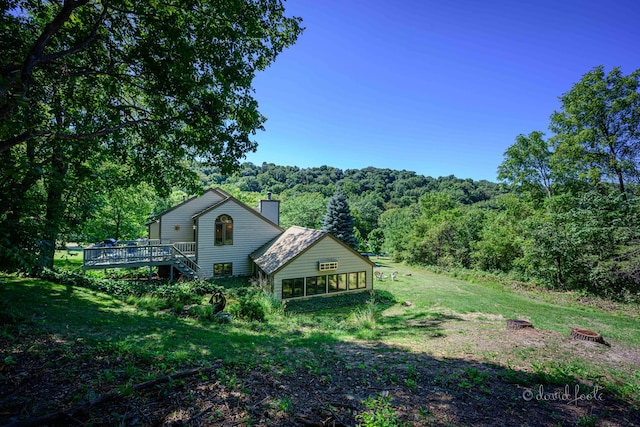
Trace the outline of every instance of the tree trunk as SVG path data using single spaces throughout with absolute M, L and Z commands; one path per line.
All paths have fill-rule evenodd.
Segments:
M 622 169 L 620 168 L 620 164 L 617 158 L 615 150 L 615 143 L 609 142 L 610 162 L 615 172 L 618 182 L 619 189 L 625 202 L 627 199 L 623 173 Z M 616 138 L 614 137 L 608 137 L 611 138 Z
M 60 226 L 64 214 L 63 195 L 66 185 L 65 179 L 68 169 L 68 165 L 66 161 L 61 147 L 54 141 L 53 145 L 54 147 L 51 157 L 51 168 L 48 180 L 46 211 L 38 268 L 53 268 L 56 243 L 60 233 Z
M 562 264 L 561 260 L 559 256 L 555 256 L 554 262 L 556 267 L 556 278 L 557 282 L 561 289 L 564 289 L 563 277 L 562 270 Z

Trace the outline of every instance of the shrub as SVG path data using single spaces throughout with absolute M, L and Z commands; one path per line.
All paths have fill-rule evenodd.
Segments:
M 375 315 L 376 307 L 376 303 L 375 298 L 372 297 L 365 305 L 357 308 L 351 313 L 348 320 L 350 324 L 359 329 L 369 329 L 373 328 L 376 322 Z
M 359 414 L 358 414 L 356 418 L 361 421 L 360 426 L 365 427 L 393 427 L 402 425 L 394 409 L 391 405 L 391 397 L 388 392 L 384 391 L 374 397 L 370 397 L 364 400 L 363 403 L 368 410 Z
M 253 298 L 250 296 L 242 296 L 238 301 L 239 305 L 236 313 L 238 317 L 251 321 L 257 321 L 262 322 L 266 319 L 266 314 L 264 308 L 257 299 Z
M 268 314 L 275 314 L 279 309 L 280 303 L 271 296 L 260 289 L 255 287 L 251 287 L 246 289 L 237 299 L 237 304 L 230 306 L 230 310 L 236 317 L 250 321 L 255 321 L 264 322 Z
M 62 270 L 54 270 L 44 269 L 39 275 L 42 279 L 65 285 L 82 287 L 106 293 L 124 298 L 131 296 L 150 298 L 154 297 L 167 301 L 167 306 L 173 305 L 180 306 L 199 303 L 204 295 L 219 291 L 224 291 L 224 288 L 210 281 L 159 282 L 155 281 L 141 281 L 104 279 Z M 132 303 L 133 299 L 128 301 Z

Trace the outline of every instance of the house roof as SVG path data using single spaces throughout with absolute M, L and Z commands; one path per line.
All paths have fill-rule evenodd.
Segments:
M 297 226 L 293 226 L 277 237 L 273 239 L 251 254 L 249 255 L 260 269 L 261 269 L 268 275 L 275 273 L 297 257 L 309 249 L 322 239 L 329 238 L 344 246 L 351 251 L 357 256 L 361 257 L 361 255 L 326 231 L 311 229 Z M 371 261 L 363 257 L 367 262 L 371 263 Z
M 253 209 L 220 188 L 215 188 L 206 190 L 203 195 L 210 192 L 215 193 L 222 198 L 216 202 L 202 210 L 192 215 L 192 219 L 196 219 L 202 215 L 207 213 L 216 208 L 230 201 L 234 202 L 248 211 L 281 230 L 285 230 L 278 225 L 274 223 L 270 220 L 262 215 L 258 210 Z M 146 223 L 147 226 L 158 221 L 161 217 L 174 210 L 184 205 L 201 196 L 194 196 L 156 215 L 153 219 Z
M 196 196 L 191 197 L 176 205 L 156 215 L 148 224 L 153 223 L 161 217 L 170 212 L 186 204 L 187 204 L 193 200 L 203 196 L 205 194 L 211 192 L 215 193 L 223 197 L 229 197 L 229 195 L 219 188 L 214 189 L 207 189 L 202 195 Z
M 250 256 L 259 267 L 268 275 L 275 272 L 306 250 L 329 233 L 325 231 L 293 226 L 288 229 L 277 237 L 273 239 L 251 254 Z
M 237 199 L 229 194 L 218 188 L 216 190 L 225 197 L 225 198 L 216 203 L 193 215 L 192 217 L 194 220 L 207 213 L 223 205 L 228 202 L 233 201 L 239 206 L 257 216 L 262 220 L 268 223 L 281 230 L 285 230 L 264 216 L 257 210 L 250 207 L 243 202 Z

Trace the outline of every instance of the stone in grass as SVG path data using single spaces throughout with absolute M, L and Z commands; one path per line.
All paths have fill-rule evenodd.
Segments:
M 220 323 L 231 323 L 233 316 L 232 314 L 224 312 L 219 312 L 215 314 L 215 316 L 216 320 Z

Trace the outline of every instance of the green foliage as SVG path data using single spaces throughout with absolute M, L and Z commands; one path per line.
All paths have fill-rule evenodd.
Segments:
M 403 425 L 400 421 L 391 404 L 391 396 L 388 392 L 384 391 L 375 396 L 372 396 L 364 400 L 363 403 L 367 409 L 367 410 L 357 415 L 357 419 L 361 422 L 358 425 L 362 427 L 394 427 Z
M 410 235 L 410 243 L 408 260 L 415 263 L 441 266 L 446 267 L 470 267 L 472 262 L 472 247 L 474 242 L 478 240 L 484 221 L 484 211 L 473 207 L 467 207 L 455 201 L 451 195 L 444 193 L 432 193 L 424 196 L 420 199 L 420 216 L 415 220 Z
M 155 3 L 118 0 L 106 3 L 84 2 L 39 2 L 17 1 L 2 9 L 2 57 L 0 63 L 0 193 L 4 195 L 0 208 L 0 227 L 8 233 L 0 241 L 0 254 L 10 268 L 30 271 L 53 267 L 53 252 L 57 243 L 69 235 L 77 236 L 86 219 L 98 214 L 109 223 L 89 225 L 85 232 L 92 236 L 106 231 L 123 236 L 137 236 L 141 231 L 127 229 L 133 222 L 123 218 L 132 207 L 147 209 L 139 200 L 131 200 L 144 181 L 165 197 L 176 184 L 196 194 L 201 189 L 191 163 L 193 158 L 217 166 L 227 174 L 239 166 L 238 160 L 257 146 L 251 138 L 265 121 L 253 96 L 252 84 L 255 74 L 269 66 L 282 50 L 293 44 L 301 32 L 300 19 L 286 16 L 283 1 L 251 2 L 203 2 Z
M 409 251 L 411 242 L 408 237 L 412 230 L 415 219 L 418 217 L 419 213 L 416 206 L 411 207 L 397 208 L 389 209 L 382 214 L 379 219 L 379 225 L 384 237 L 383 250 L 392 253 L 395 259 L 400 260 L 406 259 L 410 257 Z
M 377 307 L 376 303 L 375 294 L 373 294 L 367 303 L 362 306 L 358 307 L 350 313 L 348 320 L 349 324 L 356 329 L 371 329 L 375 326 L 376 322 L 376 315 Z
M 560 97 L 562 107 L 560 111 L 554 112 L 551 118 L 551 128 L 556 134 L 556 169 L 561 167 L 565 175 L 569 174 L 592 185 L 598 185 L 603 181 L 616 183 L 620 194 L 626 194 L 628 182 L 635 181 L 640 170 L 638 163 L 640 152 L 640 70 L 636 70 L 627 76 L 623 75 L 619 66 L 606 73 L 603 66 L 598 66 L 584 75 L 569 91 Z
M 281 201 L 281 205 L 280 224 L 284 229 L 294 225 L 316 229 L 320 229 L 323 216 L 326 211 L 327 199 L 320 193 L 314 192 L 297 194 L 285 197 Z
M 103 279 L 66 271 L 44 269 L 40 274 L 40 278 L 65 285 L 82 287 L 102 292 L 125 299 L 129 296 L 139 297 L 133 300 L 147 308 L 163 306 L 164 307 L 176 304 L 183 305 L 199 303 L 204 295 L 210 294 L 216 291 L 225 291 L 222 287 L 210 281 L 161 282 L 153 281 L 140 281 Z
M 549 143 L 543 139 L 544 133 L 536 131 L 526 136 L 521 134 L 516 138 L 516 142 L 508 148 L 504 154 L 505 159 L 498 169 L 498 179 L 504 180 L 513 185 L 516 189 L 528 191 L 535 193 L 544 193 L 546 197 L 551 197 L 554 179 L 551 161 L 552 152 Z
M 326 210 L 326 214 L 323 218 L 321 226 L 322 230 L 330 232 L 335 237 L 354 249 L 356 248 L 357 242 L 354 235 L 353 220 L 347 199 L 339 186 L 333 195 L 329 200 Z
M 268 315 L 276 311 L 279 303 L 261 289 L 256 287 L 251 287 L 238 297 L 236 303 L 229 306 L 228 310 L 238 318 L 250 321 L 264 322 L 267 318 Z
M 154 191 L 144 183 L 123 187 L 110 188 L 100 197 L 96 197 L 94 201 L 95 205 L 94 212 L 81 229 L 75 233 L 75 240 L 82 242 L 97 242 L 107 238 L 114 238 L 118 240 L 132 240 L 145 236 L 147 232 L 145 224 L 154 209 L 153 203 L 156 198 Z

